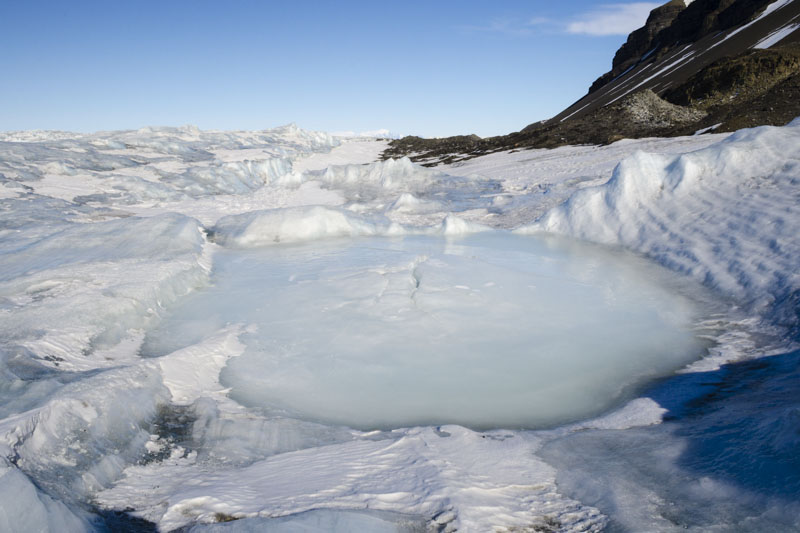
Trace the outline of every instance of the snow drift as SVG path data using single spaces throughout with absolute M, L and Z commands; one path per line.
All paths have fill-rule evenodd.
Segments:
M 784 128 L 764 127 L 737 132 L 719 143 L 695 152 L 672 156 L 638 152 L 620 162 L 607 184 L 576 192 L 570 199 L 533 224 L 519 229 L 520 233 L 551 232 L 602 243 L 620 245 L 643 253 L 665 266 L 694 278 L 754 312 L 785 325 L 797 326 L 800 301 L 800 272 L 797 267 L 800 254 L 800 188 L 800 122 L 800 118 Z
M 387 220 L 367 219 L 341 209 L 318 206 L 248 212 L 241 215 L 233 215 L 221 218 L 211 230 L 214 241 L 225 246 L 247 247 L 304 241 L 332 237 L 375 235 L 380 234 L 385 235 L 402 231 L 398 226 L 394 226 Z
M 380 215 L 362 216 L 344 209 L 319 206 L 306 206 L 302 207 L 255 211 L 221 218 L 210 230 L 210 238 L 221 246 L 243 248 L 264 246 L 283 243 L 293 243 L 339 237 L 392 236 L 419 234 L 459 236 L 490 230 L 486 226 L 465 220 L 451 213 L 446 214 L 439 225 L 427 227 L 408 227 L 395 223 Z

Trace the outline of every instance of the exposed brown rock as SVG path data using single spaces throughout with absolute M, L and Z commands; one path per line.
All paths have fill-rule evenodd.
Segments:
M 734 100 L 746 101 L 764 93 L 779 83 L 800 71 L 800 44 L 793 43 L 776 49 L 752 50 L 739 56 L 716 61 L 679 86 L 664 92 L 664 99 L 679 105 L 691 105 L 699 108 L 706 109 L 721 105 L 729 104 Z

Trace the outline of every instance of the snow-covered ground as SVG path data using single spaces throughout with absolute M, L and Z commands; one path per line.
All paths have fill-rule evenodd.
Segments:
M 377 161 L 386 142 L 362 138 L 341 138 L 288 126 L 259 132 L 209 132 L 190 127 L 100 133 L 18 132 L 0 136 L 0 531 L 62 531 L 189 528 L 193 531 L 399 531 L 800 530 L 798 432 L 800 357 L 796 343 L 800 317 L 800 119 L 788 126 L 673 139 L 627 140 L 608 145 L 497 153 L 431 170 L 403 160 Z

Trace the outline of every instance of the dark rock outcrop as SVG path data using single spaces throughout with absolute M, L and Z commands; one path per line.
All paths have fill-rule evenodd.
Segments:
M 775 0 L 694 0 L 659 37 L 664 46 L 673 46 L 677 44 L 695 42 L 712 33 L 724 32 L 734 27 L 748 22 Z
M 504 149 L 539 148 L 553 148 L 565 145 L 588 144 L 607 144 L 623 138 L 635 138 L 647 136 L 668 135 L 676 128 L 681 128 L 697 122 L 707 116 L 705 111 L 671 104 L 648 89 L 627 96 L 613 105 L 605 107 L 578 119 L 552 124 L 545 124 L 507 135 L 482 139 L 473 137 L 454 137 L 442 139 L 422 139 L 418 137 L 406 137 L 392 141 L 382 157 L 386 158 L 409 155 L 412 160 L 429 165 L 453 162 Z
M 779 47 L 762 50 L 753 50 L 732 58 L 727 58 L 711 64 L 679 86 L 664 93 L 664 98 L 672 103 L 706 111 L 708 116 L 689 128 L 678 128 L 672 134 L 679 135 L 713 126 L 715 131 L 722 132 L 761 125 L 783 125 L 800 115 L 800 43 L 790 43 Z
M 661 95 L 679 85 L 711 63 L 738 55 L 760 44 L 767 36 L 784 29 L 795 30 L 779 33 L 783 38 L 774 45 L 800 41 L 800 32 L 792 23 L 800 18 L 800 2 L 776 3 L 769 11 L 765 10 L 775 0 L 695 0 L 676 14 L 670 24 L 659 31 L 647 44 L 650 48 L 631 46 L 648 26 L 632 32 L 628 40 L 617 52 L 611 70 L 596 80 L 587 95 L 555 117 L 554 121 L 569 117 L 575 118 L 617 100 L 623 95 L 647 88 Z M 654 11 L 669 7 L 680 8 L 671 2 Z
M 596 91 L 631 67 L 648 58 L 658 59 L 677 46 L 695 42 L 710 34 L 726 31 L 740 24 L 747 23 L 774 0 L 696 0 L 686 7 L 683 0 L 674 0 L 652 10 L 645 26 L 631 33 L 628 39 L 615 54 L 610 71 L 597 79 L 590 87 L 589 93 Z
M 683 0 L 673 0 L 652 10 L 644 26 L 631 33 L 626 42 L 617 51 L 612 62 L 612 70 L 600 77 L 590 86 L 589 93 L 593 92 L 641 60 L 642 56 L 652 51 L 656 45 L 655 40 L 658 34 L 672 23 L 675 19 L 686 7 Z
M 800 44 L 794 43 L 775 49 L 752 50 L 736 57 L 719 60 L 706 67 L 677 87 L 667 90 L 663 95 L 666 100 L 675 104 L 686 106 L 690 105 L 705 109 L 724 104 L 729 104 L 733 100 L 744 101 L 764 93 L 779 83 L 795 74 L 800 73 Z

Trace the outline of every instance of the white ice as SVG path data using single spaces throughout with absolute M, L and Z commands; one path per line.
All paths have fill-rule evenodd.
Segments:
M 798 325 L 800 124 L 673 139 L 624 140 L 610 145 L 496 153 L 430 169 L 405 160 L 378 162 L 385 141 L 345 140 L 291 126 L 257 132 L 208 132 L 189 127 L 99 133 L 27 132 L 0 134 L 0 453 L 0 530 L 111 530 L 138 516 L 165 531 L 233 517 L 260 526 L 272 517 L 288 517 L 281 525 L 395 523 L 396 512 L 438 530 L 599 530 L 622 523 L 630 529 L 669 530 L 677 516 L 696 529 L 779 526 L 792 530 L 791 505 L 755 494 L 724 477 L 754 458 L 779 457 L 786 472 L 796 442 L 793 380 L 784 382 Z M 717 382 L 721 363 L 757 359 L 771 371 L 743 391 Z M 556 332 L 577 342 L 539 376 L 522 353 Z M 683 415 L 681 401 L 709 388 L 735 396 L 715 414 Z M 564 247 L 550 236 L 508 235 L 499 230 L 560 234 L 600 243 Z M 427 400 L 424 414 L 390 404 L 403 395 Z M 439 386 L 473 410 L 427 410 L 445 404 Z M 367 342 L 382 346 L 393 359 L 383 374 Z M 338 393 L 337 406 L 355 406 L 345 414 L 306 392 Z M 688 454 L 708 434 L 717 435 L 707 457 Z M 471 427 L 555 425 L 551 430 L 478 430 Z M 689 300 L 713 300 L 714 308 L 687 306 L 684 290 L 702 285 Z M 672 373 L 695 356 L 694 334 L 705 337 L 706 355 Z M 336 349 L 347 376 L 338 382 L 328 379 L 338 368 L 328 349 Z M 515 386 L 534 405 L 521 411 L 510 394 Z M 513 373 L 479 359 L 476 349 L 512 366 Z M 375 405 L 346 397 L 354 391 L 370 390 Z M 729 459 L 694 469 L 723 448 Z M 547 394 L 521 383 L 549 380 Z M 766 385 L 778 396 L 746 398 Z M 667 378 L 654 393 L 648 378 L 658 374 Z M 719 427 L 734 429 L 731 446 Z M 358 514 L 367 508 L 392 514 Z

